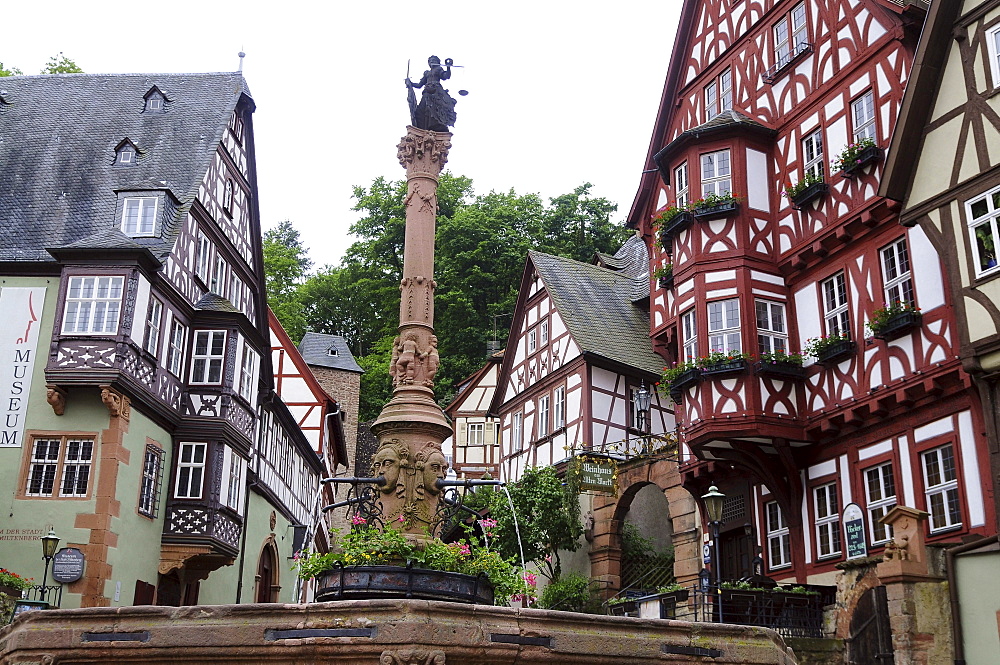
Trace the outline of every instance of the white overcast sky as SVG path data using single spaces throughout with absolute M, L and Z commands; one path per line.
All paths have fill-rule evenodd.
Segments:
M 265 230 L 288 218 L 300 231 L 316 265 L 335 264 L 352 241 L 347 229 L 357 218 L 351 198 L 352 185 L 366 186 L 379 175 L 398 180 L 406 175 L 396 160 L 396 146 L 409 120 L 403 81 L 409 59 L 412 78 L 419 78 L 431 53 L 460 64 L 448 86 L 459 105 L 448 169 L 473 180 L 477 194 L 512 189 L 551 198 L 591 181 L 594 193 L 620 204 L 615 220 L 623 221 L 638 186 L 673 43 L 681 0 L 455 2 L 258 2 L 252 1 L 56 2 L 10 2 L 4 7 L 0 62 L 35 75 L 60 50 L 90 73 L 210 72 L 236 70 L 239 50 L 245 51 L 244 72 L 257 106 L 254 120 L 262 223 Z

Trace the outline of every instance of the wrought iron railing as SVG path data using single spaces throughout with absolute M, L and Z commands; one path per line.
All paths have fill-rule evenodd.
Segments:
M 61 604 L 61 598 L 63 586 L 59 584 L 54 585 L 31 585 L 24 589 L 22 596 L 25 600 L 44 601 L 48 602 L 51 607 L 59 607 Z

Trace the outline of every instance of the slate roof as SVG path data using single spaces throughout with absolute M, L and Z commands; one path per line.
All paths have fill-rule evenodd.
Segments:
M 145 246 L 161 261 L 170 251 L 180 223 L 192 202 L 241 95 L 250 93 L 240 72 L 200 74 L 77 74 L 0 77 L 0 218 L 0 261 L 53 261 L 46 249 L 70 246 L 94 248 Z M 168 190 L 181 204 L 170 208 L 173 218 L 166 223 L 160 238 L 130 239 L 110 232 L 118 227 L 116 190 Z M 140 150 L 136 167 L 114 167 L 115 147 L 128 137 Z M 155 84 L 167 98 L 164 112 L 144 112 L 144 96 Z
M 363 369 L 358 365 L 349 349 L 345 339 L 341 336 L 319 333 L 307 332 L 297 347 L 299 352 L 308 365 L 312 365 L 360 373 L 364 373 Z M 337 355 L 331 356 L 328 352 L 331 347 L 337 350 Z
M 547 254 L 531 251 L 529 258 L 545 285 L 548 293 L 582 352 L 657 374 L 661 372 L 664 360 L 654 352 L 649 335 L 649 318 L 645 310 L 633 304 L 633 295 L 643 287 L 636 282 L 643 282 L 648 290 L 648 281 L 646 277 L 633 278 L 626 273 Z
M 238 314 L 242 312 L 237 308 L 227 299 L 212 292 L 208 292 L 203 295 L 195 305 L 195 310 L 225 312 Z

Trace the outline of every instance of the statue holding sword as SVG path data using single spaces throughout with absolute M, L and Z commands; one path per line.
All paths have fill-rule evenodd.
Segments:
M 441 60 L 436 56 L 431 56 L 428 60 L 429 69 L 425 71 L 418 82 L 413 82 L 409 77 L 409 70 L 405 80 L 411 117 L 411 124 L 416 128 L 439 132 L 447 132 L 449 126 L 454 126 L 456 119 L 455 107 L 456 102 L 442 86 L 442 82 L 450 78 L 452 74 L 453 59 L 447 57 L 442 68 Z M 417 104 L 414 88 L 423 88 L 419 104 Z

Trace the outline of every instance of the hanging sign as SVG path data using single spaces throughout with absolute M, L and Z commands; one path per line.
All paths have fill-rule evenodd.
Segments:
M 79 549 L 73 548 L 63 548 L 54 555 L 52 565 L 52 579 L 61 583 L 69 583 L 77 581 L 83 576 L 85 559 L 83 554 Z
M 867 557 L 867 550 L 864 522 L 864 514 L 861 508 L 855 503 L 851 503 L 844 507 L 843 514 L 847 560 Z
M 581 457 L 580 462 L 580 491 L 593 491 L 615 493 L 615 478 L 617 467 L 613 461 L 604 458 L 600 462 Z

